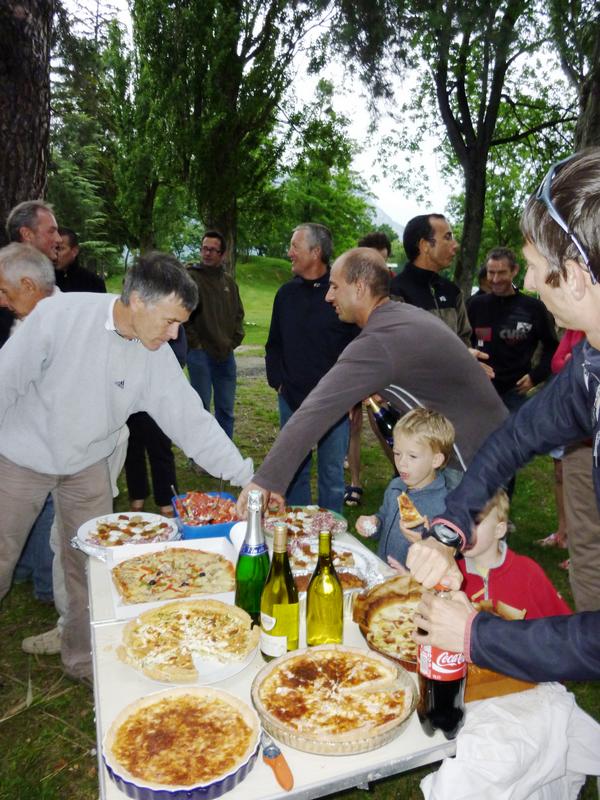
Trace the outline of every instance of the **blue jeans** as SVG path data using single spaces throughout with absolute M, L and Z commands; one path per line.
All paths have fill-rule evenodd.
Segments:
M 54 556 L 49 543 L 50 531 L 54 517 L 54 506 L 51 493 L 49 494 L 44 505 L 31 529 L 26 542 L 14 571 L 14 577 L 16 581 L 32 578 L 35 597 L 40 600 L 49 601 L 53 599 L 52 566 Z
M 206 410 L 210 412 L 211 394 L 214 394 L 214 415 L 217 421 L 229 438 L 233 438 L 234 418 L 234 408 L 236 385 L 236 364 L 233 352 L 223 361 L 216 360 L 201 349 L 189 349 L 187 355 L 187 364 L 191 385 L 199 395 Z
M 344 492 L 344 464 L 349 438 L 349 418 L 346 414 L 324 434 L 317 444 L 318 468 L 318 504 L 323 507 L 338 512 L 342 511 Z M 311 452 L 299 467 L 286 492 L 286 501 L 291 505 L 311 505 L 311 493 L 310 478 L 312 459 Z M 284 426 L 291 416 L 293 412 L 283 397 L 278 395 L 280 426 Z

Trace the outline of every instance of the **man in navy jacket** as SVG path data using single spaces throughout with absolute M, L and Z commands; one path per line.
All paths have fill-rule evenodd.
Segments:
M 575 349 L 569 363 L 556 379 L 511 417 L 489 437 L 471 463 L 459 487 L 448 496 L 444 516 L 433 521 L 431 538 L 410 547 L 407 563 L 414 577 L 429 588 L 441 581 L 450 588 L 457 589 L 461 581 L 454 559 L 455 547 L 467 552 L 471 544 L 476 516 L 499 485 L 536 454 L 546 453 L 553 447 L 593 438 L 593 479 L 597 501 L 600 507 L 600 284 L 600 148 L 591 148 L 552 166 L 537 192 L 528 201 L 522 219 L 527 265 L 525 287 L 536 291 L 562 327 L 583 330 L 587 338 Z M 457 592 L 451 600 L 425 595 L 416 617 L 417 626 L 426 633 L 414 635 L 417 642 L 464 651 L 468 661 L 528 680 L 600 679 L 600 611 L 521 622 L 508 622 L 484 613 L 476 613 L 463 594 Z

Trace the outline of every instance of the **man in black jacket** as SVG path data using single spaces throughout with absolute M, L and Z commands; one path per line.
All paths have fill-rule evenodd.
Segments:
M 418 215 L 408 221 L 403 233 L 403 243 L 406 254 L 409 260 L 401 273 L 393 278 L 390 290 L 391 295 L 434 314 L 444 321 L 469 348 L 471 341 L 471 328 L 468 320 L 462 293 L 457 285 L 438 273 L 450 266 L 458 248 L 458 243 L 454 238 L 450 225 L 444 216 L 439 214 Z
M 593 437 L 593 481 L 598 507 L 600 503 L 600 245 L 598 234 L 600 215 L 600 148 L 592 148 L 552 166 L 537 192 L 530 197 L 522 218 L 527 263 L 526 288 L 538 291 L 542 300 L 562 327 L 584 331 L 587 338 L 574 349 L 571 360 L 553 381 L 514 414 L 487 440 L 470 465 L 460 486 L 448 496 L 444 516 L 433 521 L 431 537 L 410 547 L 407 563 L 415 579 L 430 588 L 440 582 L 457 590 L 462 579 L 454 560 L 455 547 L 468 551 L 477 515 L 498 486 L 536 454 L 547 453 L 551 448 Z M 465 652 L 466 657 L 478 665 L 531 681 L 600 679 L 600 610 L 529 621 L 506 621 L 473 609 L 464 595 L 458 593 L 450 600 L 426 595 L 414 620 L 424 633 L 413 635 L 417 642 Z
M 79 263 L 79 243 L 77 235 L 72 229 L 65 227 L 59 227 L 58 232 L 61 239 L 55 263 L 55 272 L 56 284 L 62 292 L 80 291 L 106 293 L 106 288 L 104 280 L 92 271 L 83 267 Z
M 339 321 L 334 310 L 325 300 L 329 285 L 332 244 L 331 234 L 325 226 L 313 223 L 298 225 L 293 233 L 288 254 L 292 263 L 293 279 L 281 287 L 276 294 L 266 349 L 266 368 L 269 385 L 278 391 L 280 422 L 282 428 L 324 375 L 328 372 L 346 346 L 359 333 L 356 326 Z M 346 412 L 318 441 L 318 505 L 338 512 L 342 509 L 344 494 L 344 478 L 343 463 L 347 450 L 349 434 L 349 418 Z M 302 463 L 287 490 L 287 502 L 293 505 L 311 504 L 310 472 L 311 454 Z
M 553 320 L 541 301 L 520 292 L 513 284 L 520 268 L 515 255 L 509 248 L 497 247 L 489 252 L 486 259 L 486 268 L 490 291 L 472 299 L 468 308 L 469 321 L 473 330 L 472 344 L 489 356 L 489 364 L 494 370 L 493 384 L 509 411 L 514 411 L 524 403 L 530 390 L 535 386 L 548 378 L 551 372 L 550 362 L 558 344 Z M 538 362 L 534 367 L 532 361 L 539 345 L 541 350 Z

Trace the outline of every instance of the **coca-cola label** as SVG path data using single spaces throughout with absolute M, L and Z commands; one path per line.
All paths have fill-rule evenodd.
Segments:
M 428 645 L 419 645 L 418 659 L 419 673 L 425 677 L 441 681 L 450 681 L 460 679 L 466 675 L 467 669 L 467 664 L 463 654 L 444 650 Z

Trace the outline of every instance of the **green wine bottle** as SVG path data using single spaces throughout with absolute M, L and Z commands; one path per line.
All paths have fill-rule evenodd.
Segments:
M 299 616 L 298 593 L 291 570 L 287 548 L 287 525 L 280 523 L 275 526 L 274 535 L 273 554 L 269 574 L 261 595 L 260 610 L 261 631 L 260 640 L 260 647 L 263 657 L 268 661 L 287 652 L 298 648 L 299 630 Z
M 254 623 L 258 624 L 260 620 L 260 598 L 269 570 L 269 557 L 263 534 L 261 521 L 262 505 L 262 493 L 258 490 L 251 490 L 248 496 L 247 528 L 245 538 L 239 553 L 236 569 L 236 581 L 235 604 L 246 611 L 251 617 Z
M 341 644 L 343 640 L 343 591 L 332 562 L 331 551 L 331 532 L 322 530 L 319 534 L 319 549 L 318 562 L 308 587 L 307 594 L 306 625 L 307 645 L 312 646 L 326 644 Z

